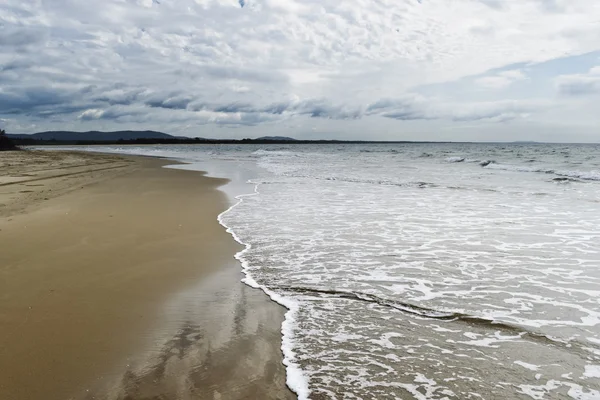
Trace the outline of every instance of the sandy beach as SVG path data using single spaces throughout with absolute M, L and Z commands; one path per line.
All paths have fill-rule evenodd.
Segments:
M 217 188 L 227 181 L 206 177 L 197 172 L 161 168 L 174 162 L 159 159 L 67 152 L 7 152 L 0 156 L 0 399 L 12 400 L 115 399 L 278 399 L 295 398 L 285 385 L 285 370 L 282 364 L 280 326 L 285 310 L 269 300 L 263 293 L 242 285 L 240 267 L 232 256 L 241 248 L 217 222 L 217 215 L 228 207 L 228 199 Z

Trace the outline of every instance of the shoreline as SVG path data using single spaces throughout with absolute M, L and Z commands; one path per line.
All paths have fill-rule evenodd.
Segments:
M 53 155 L 53 168 L 34 168 L 26 162 L 11 183 L 3 175 L 0 188 L 0 239 L 10 250 L 1 256 L 0 271 L 4 278 L 0 308 L 0 324 L 11 329 L 0 329 L 0 369 L 6 371 L 0 379 L 0 397 L 27 399 L 139 399 L 151 396 L 218 398 L 295 398 L 286 385 L 281 350 L 281 325 L 285 310 L 266 296 L 240 282 L 241 270 L 233 256 L 240 248 L 218 222 L 217 217 L 229 207 L 226 196 L 218 189 L 226 180 L 205 177 L 202 173 L 161 167 L 178 163 L 159 158 L 67 152 Z M 77 173 L 56 173 L 61 157 L 85 162 L 66 166 Z M 23 157 L 38 157 L 39 152 L 24 152 Z M 104 166 L 116 167 L 100 171 L 99 162 Z
M 236 253 L 234 257 L 239 262 L 244 277 L 241 281 L 250 288 L 261 290 L 273 302 L 286 309 L 281 326 L 281 348 L 283 355 L 283 363 L 286 367 L 286 385 L 293 392 L 297 399 L 308 399 L 310 394 L 307 378 L 300 368 L 296 361 L 296 357 L 293 347 L 294 334 L 293 333 L 293 324 L 295 321 L 298 308 L 296 304 L 278 295 L 264 286 L 259 284 L 251 275 L 248 262 L 243 255 L 251 249 L 251 245 L 243 241 L 226 223 L 224 219 L 225 215 L 243 202 L 244 198 L 250 197 L 260 194 L 259 189 L 260 183 L 250 181 L 254 186 L 254 190 L 252 193 L 242 194 L 234 197 L 238 201 L 218 216 L 218 221 L 243 249 Z

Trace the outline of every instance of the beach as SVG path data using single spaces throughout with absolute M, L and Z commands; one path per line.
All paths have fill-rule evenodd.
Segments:
M 282 363 L 280 331 L 285 309 L 270 301 L 266 295 L 241 283 L 241 269 L 233 256 L 241 248 L 217 221 L 217 216 L 231 205 L 220 188 L 227 180 L 207 177 L 198 172 L 161 168 L 174 162 L 163 159 L 68 152 L 28 152 L 2 152 L 0 160 L 0 244 L 0 399 L 134 399 L 151 398 L 192 399 L 295 398 L 285 385 L 285 368 Z

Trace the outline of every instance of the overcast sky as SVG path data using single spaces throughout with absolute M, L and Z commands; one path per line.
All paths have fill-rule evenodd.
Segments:
M 44 130 L 96 130 L 151 129 L 190 137 L 235 138 L 280 135 L 307 138 L 406 140 L 457 140 L 493 141 L 532 140 L 574 142 L 600 142 L 600 0 L 85 0 L 1 0 L 0 5 L 0 127 L 11 133 L 31 133 Z

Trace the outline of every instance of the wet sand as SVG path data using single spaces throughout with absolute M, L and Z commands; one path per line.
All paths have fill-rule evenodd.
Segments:
M 216 216 L 228 207 L 227 199 L 217 188 L 227 182 L 195 172 L 160 168 L 168 161 L 156 159 L 75 153 L 0 153 L 0 299 L 0 399 L 249 399 L 253 398 L 276 399 L 295 398 L 285 386 L 285 371 L 281 361 L 280 325 L 285 311 L 261 293 L 240 283 L 240 267 L 231 256 L 240 248 L 216 221 Z

